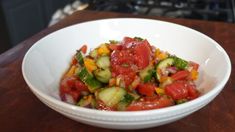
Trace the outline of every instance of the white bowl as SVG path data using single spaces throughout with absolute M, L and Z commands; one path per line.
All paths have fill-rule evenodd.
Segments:
M 178 120 L 198 110 L 213 100 L 220 92 L 228 80 L 231 72 L 231 63 L 227 54 L 219 44 L 205 35 L 189 28 L 175 24 L 161 21 L 146 19 L 124 18 L 120 18 L 116 19 L 107 19 L 87 22 L 74 25 L 55 32 L 43 38 L 37 42 L 29 49 L 24 58 L 22 65 L 22 70 L 24 78 L 33 93 L 45 104 L 56 111 L 74 120 L 87 124 L 106 128 L 123 129 L 137 129 L 158 126 Z M 197 82 L 198 88 L 203 94 L 198 98 L 189 102 L 179 105 L 155 110 L 131 112 L 116 112 L 93 110 L 72 105 L 61 101 L 58 92 L 60 79 L 62 75 L 68 67 L 72 56 L 80 46 L 87 43 L 89 48 L 93 48 L 104 42 L 108 42 L 108 40 L 120 40 L 125 36 L 133 37 L 137 36 L 148 39 L 149 43 L 161 49 L 169 52 L 185 59 L 194 61 L 200 64 L 199 72 L 200 72 L 199 80 Z

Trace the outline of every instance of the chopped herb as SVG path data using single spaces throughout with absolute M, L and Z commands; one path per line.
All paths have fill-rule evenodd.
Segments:
M 143 41 L 144 39 L 140 37 L 134 37 L 135 40 L 139 41 Z
M 115 40 L 114 40 L 110 40 L 108 41 L 112 44 L 116 44 L 120 42 Z

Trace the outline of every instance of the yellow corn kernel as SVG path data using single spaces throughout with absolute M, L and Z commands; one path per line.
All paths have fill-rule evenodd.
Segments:
M 162 88 L 156 87 L 158 88 L 155 88 L 156 93 L 159 95 L 164 95 L 165 93 L 164 89 Z
M 85 58 L 84 60 L 84 64 L 88 71 L 91 72 L 97 69 L 97 67 L 94 60 L 89 58 Z
M 192 80 L 196 80 L 198 77 L 198 71 L 197 71 L 193 69 L 191 72 L 191 76 Z
M 68 77 L 70 77 L 74 75 L 76 68 L 75 64 L 74 66 L 73 64 L 68 71 L 65 76 Z
M 109 49 L 106 45 L 107 44 L 102 44 L 98 49 L 97 53 L 98 51 L 98 55 L 109 55 L 110 54 L 110 50 Z

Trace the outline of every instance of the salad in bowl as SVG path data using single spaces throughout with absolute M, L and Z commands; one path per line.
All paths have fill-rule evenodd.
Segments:
M 153 46 L 151 46 L 147 39 L 143 39 L 139 37 L 124 37 L 122 41 L 110 40 L 108 43 L 104 43 L 93 49 L 87 54 L 87 46 L 83 45 L 72 58 L 70 66 L 67 72 L 63 76 L 60 83 L 60 96 L 62 100 L 79 106 L 93 109 L 113 111 L 134 111 L 156 109 L 180 104 L 197 98 L 200 94 L 196 87 L 195 81 L 198 77 L 198 69 L 199 65 L 196 63 L 191 61 L 187 61 L 175 55 L 172 55 Z

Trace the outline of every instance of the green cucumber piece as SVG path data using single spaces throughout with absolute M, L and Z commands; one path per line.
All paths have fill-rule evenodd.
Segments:
M 77 76 L 87 85 L 90 92 L 93 93 L 94 91 L 102 86 L 102 83 L 95 79 L 93 75 L 89 73 L 85 67 L 82 68 L 78 71 Z
M 95 49 L 90 52 L 90 56 L 93 58 L 97 58 L 98 54 L 97 49 Z
M 110 57 L 108 56 L 102 56 L 98 58 L 96 63 L 99 68 L 105 69 L 110 67 Z
M 84 67 L 82 67 L 82 68 L 78 70 L 77 76 L 84 82 L 88 81 L 86 80 L 91 80 L 93 77 L 93 75 L 89 73 L 87 69 Z
M 77 51 L 76 55 L 75 56 L 76 59 L 80 65 L 83 65 L 84 64 L 83 55 L 81 51 Z
M 181 100 L 177 100 L 176 103 L 177 104 L 182 104 L 188 101 L 187 99 L 179 99 Z
M 101 100 L 104 104 L 110 107 L 112 107 L 119 103 L 123 98 L 126 93 L 126 90 L 122 88 L 118 87 L 113 87 L 109 88 L 105 88 L 99 91 L 96 95 L 97 95 L 97 99 Z
M 158 80 L 160 80 L 160 76 L 157 71 L 159 70 L 157 69 L 164 69 L 168 67 L 173 65 L 174 66 L 178 69 L 180 70 L 185 69 L 187 68 L 188 64 L 188 62 L 178 57 L 174 56 L 173 57 L 169 57 L 163 60 L 162 60 L 157 64 L 156 69 L 156 75 Z
M 134 100 L 138 100 L 140 97 L 141 96 L 135 93 L 128 92 L 128 94 L 134 98 Z
M 135 94 L 131 93 L 127 93 L 124 97 L 117 105 L 117 110 L 121 111 L 125 111 L 127 107 L 133 100 L 137 100 L 139 97 L 138 98 Z
M 97 80 L 99 80 L 99 81 L 104 83 L 108 83 L 110 78 L 112 77 L 111 72 L 108 68 L 106 69 L 98 69 L 94 71 L 94 74 Z
M 151 79 L 153 75 L 153 69 L 154 69 L 152 65 L 150 65 L 148 66 L 139 72 L 140 77 L 143 82 L 145 83 L 151 80 Z
M 173 65 L 174 63 L 174 58 L 173 57 L 169 57 L 165 59 L 160 61 L 156 66 L 156 75 L 158 80 L 160 80 L 160 76 L 157 71 L 160 69 L 164 69 L 168 67 Z
M 176 57 L 174 57 L 174 64 L 173 65 L 179 69 L 182 69 L 180 70 L 185 69 L 186 69 L 188 65 L 188 62 L 180 58 Z
M 95 99 L 93 95 L 89 95 L 87 96 L 83 96 L 83 98 L 81 98 L 77 104 L 78 106 L 90 108 L 95 108 L 96 104 L 96 103 Z
M 127 93 L 121 101 L 122 102 L 131 103 L 135 98 L 131 95 L 128 93 Z
M 92 93 L 96 92 L 94 91 L 102 87 L 102 83 L 97 80 L 94 78 L 87 80 L 86 83 L 88 86 L 89 91 Z

